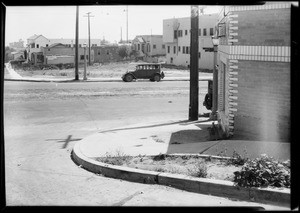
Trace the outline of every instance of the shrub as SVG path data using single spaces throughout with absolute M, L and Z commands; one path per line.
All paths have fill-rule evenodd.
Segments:
M 189 168 L 188 171 L 189 175 L 197 177 L 204 178 L 207 176 L 207 167 L 205 163 L 201 161 L 202 162 L 198 162 L 192 167 L 194 168 Z
M 161 154 L 161 153 L 153 157 L 153 160 L 156 161 L 165 160 L 166 156 L 166 154 Z
M 132 157 L 121 152 L 122 151 L 117 150 L 115 155 L 112 155 L 108 153 L 107 152 L 105 157 L 97 158 L 98 161 L 109 164 L 116 165 L 122 165 L 128 162 Z
M 234 150 L 233 153 L 232 157 L 229 160 L 228 158 L 227 164 L 236 165 L 244 165 L 248 160 L 247 156 L 246 158 L 246 154 L 245 155 L 243 158 L 239 153 Z M 246 153 L 246 151 L 244 152 Z
M 259 158 L 252 160 L 248 160 L 242 168 L 241 171 L 234 172 L 235 177 L 234 178 L 234 183 L 239 186 L 246 187 L 265 187 L 269 186 L 278 187 L 285 187 L 290 188 L 290 171 L 288 167 L 280 162 L 273 160 L 274 159 L 264 154 Z

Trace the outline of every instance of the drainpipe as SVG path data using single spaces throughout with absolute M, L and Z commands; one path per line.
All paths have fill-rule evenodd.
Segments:
M 217 98 L 218 82 L 218 78 L 217 61 L 217 51 L 218 53 L 217 47 L 218 47 L 217 45 L 213 45 L 214 60 L 213 79 L 213 94 L 212 107 L 212 111 L 210 115 L 210 119 L 213 120 L 217 120 Z

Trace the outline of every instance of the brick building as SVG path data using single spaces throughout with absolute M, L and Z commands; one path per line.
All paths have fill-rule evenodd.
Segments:
M 95 52 L 94 63 L 98 63 L 113 62 L 120 61 L 123 59 L 119 56 L 118 51 L 119 46 L 115 45 L 105 45 L 95 47 L 97 46 L 90 48 Z
M 287 2 L 275 2 L 254 6 L 225 6 L 220 13 L 217 26 L 219 39 L 218 54 L 218 122 L 227 136 L 237 139 L 262 140 L 269 141 L 282 141 L 286 142 L 290 140 L 290 74 L 290 50 L 291 4 Z

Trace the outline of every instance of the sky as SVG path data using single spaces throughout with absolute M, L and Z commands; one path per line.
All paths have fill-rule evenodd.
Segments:
M 35 34 L 44 36 L 49 39 L 75 39 L 76 13 L 76 6 L 6 6 L 5 44 L 7 47 L 9 43 L 18 41 L 22 39 L 26 45 L 28 38 Z M 79 39 L 88 39 L 88 22 L 87 13 L 91 11 L 90 24 L 90 34 L 91 39 L 104 39 L 113 42 L 118 42 L 121 38 L 121 27 L 122 29 L 122 39 L 127 40 L 126 23 L 126 5 L 114 6 L 105 6 L 79 6 Z M 172 18 L 189 17 L 191 13 L 191 6 L 180 5 L 138 6 L 130 5 L 128 8 L 128 39 L 133 39 L 137 35 L 163 35 L 163 20 Z M 218 13 L 222 6 L 206 6 L 204 10 L 204 14 Z

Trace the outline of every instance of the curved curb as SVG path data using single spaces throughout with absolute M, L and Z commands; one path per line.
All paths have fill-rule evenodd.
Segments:
M 81 141 L 75 144 L 71 154 L 74 162 L 80 165 L 87 170 L 97 174 L 102 174 L 107 177 L 115 178 L 135 182 L 151 184 L 157 184 L 169 186 L 179 189 L 191 192 L 216 196 L 231 198 L 239 200 L 249 201 L 275 205 L 281 205 L 286 207 L 290 207 L 290 194 L 289 190 L 267 189 L 246 188 L 242 187 L 234 186 L 234 183 L 229 181 L 201 178 L 197 178 L 184 175 L 150 171 L 120 166 L 112 165 L 96 161 L 87 157 L 81 152 L 80 147 Z

